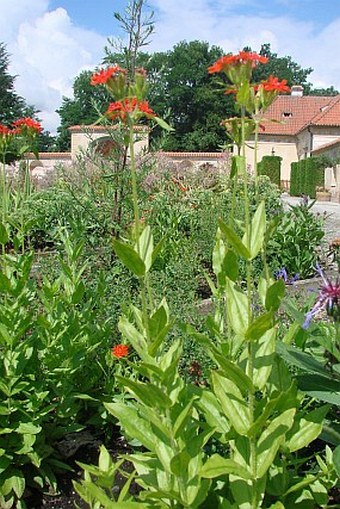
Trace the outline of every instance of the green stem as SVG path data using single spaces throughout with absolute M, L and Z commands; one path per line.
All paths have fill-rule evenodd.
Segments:
M 242 154 L 244 161 L 244 193 L 245 215 L 245 227 L 246 237 L 250 242 L 251 234 L 250 201 L 249 196 L 248 181 L 248 177 L 246 165 L 245 142 L 245 108 L 242 106 L 241 115 L 242 149 Z M 258 509 L 257 484 L 257 463 L 256 440 L 256 436 L 252 436 L 249 438 L 250 450 L 250 465 L 252 476 L 252 499 L 251 503 L 252 509 Z M 250 326 L 253 320 L 252 301 L 253 290 L 252 271 L 252 262 L 247 259 L 247 271 L 246 275 L 247 293 L 247 302 L 248 306 L 247 310 L 248 320 L 248 326 Z M 252 382 L 254 378 L 254 345 L 252 341 L 248 341 L 248 365 L 247 374 Z M 255 396 L 254 391 L 252 388 L 248 393 L 248 405 L 250 413 L 250 423 L 253 424 L 255 411 Z M 257 173 L 257 169 L 255 166 L 255 177 Z M 257 156 L 255 156 L 256 166 L 257 164 Z
M 131 117 L 129 120 L 129 140 L 130 162 L 132 193 L 134 216 L 135 229 L 137 249 L 138 254 L 141 255 L 140 240 L 140 219 L 138 201 L 137 179 L 135 158 L 134 139 L 134 126 Z M 141 294 L 143 321 L 147 336 L 150 341 L 150 337 L 148 313 L 148 309 L 152 301 L 148 275 L 146 274 L 145 276 L 140 278 Z M 149 293 L 150 302 L 148 303 L 147 294 Z

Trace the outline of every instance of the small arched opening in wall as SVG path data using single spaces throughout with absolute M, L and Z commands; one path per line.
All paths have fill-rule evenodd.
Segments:
M 31 161 L 29 164 L 29 169 L 32 176 L 41 176 L 45 171 L 45 169 L 43 163 L 39 160 L 35 160 L 37 161 Z
M 119 151 L 119 145 L 112 137 L 108 136 L 103 136 L 92 141 L 89 146 L 90 150 L 95 154 L 105 158 L 109 158 L 115 152 Z

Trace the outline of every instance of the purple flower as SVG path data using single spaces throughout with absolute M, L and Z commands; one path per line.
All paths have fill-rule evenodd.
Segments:
M 340 282 L 339 277 L 333 282 L 326 278 L 322 270 L 318 264 L 317 266 L 317 270 L 320 275 L 322 279 L 322 284 L 320 288 L 318 297 L 312 309 L 307 313 L 305 317 L 305 321 L 303 325 L 303 329 L 307 329 L 309 326 L 313 317 L 319 313 L 323 309 L 325 309 L 328 315 L 332 317 L 336 321 L 340 321 Z
M 287 271 L 285 268 L 286 267 L 283 267 L 275 273 L 276 280 L 277 279 L 284 279 L 282 280 L 286 283 L 284 284 L 292 284 L 299 279 L 299 274 L 296 273 L 292 278 L 289 278 Z

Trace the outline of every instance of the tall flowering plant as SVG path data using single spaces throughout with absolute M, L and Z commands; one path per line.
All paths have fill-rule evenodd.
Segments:
M 105 507 L 157 508 L 280 509 L 295 507 L 327 507 L 328 491 L 336 480 L 332 452 L 328 447 L 325 458 L 316 455 L 314 469 L 312 473 L 296 454 L 319 436 L 328 405 L 311 409 L 302 401 L 296 385 L 282 359 L 277 354 L 277 315 L 285 290 L 284 280 L 274 280 L 266 270 L 260 280 L 253 280 L 253 260 L 265 250 L 271 227 L 266 220 L 264 202 L 259 202 L 255 213 L 251 212 L 248 193 L 248 178 L 245 154 L 246 134 L 256 134 L 266 110 L 278 93 L 288 91 L 286 83 L 272 76 L 258 84 L 251 84 L 253 68 L 266 62 L 265 58 L 255 53 L 241 52 L 223 57 L 208 69 L 210 73 L 224 72 L 232 84 L 225 91 L 235 95 L 240 117 L 227 121 L 229 134 L 239 147 L 239 154 L 234 156 L 231 174 L 233 180 L 242 179 L 244 184 L 245 213 L 243 218 L 235 217 L 233 206 L 229 222 L 220 221 L 212 257 L 215 280 L 210 282 L 216 303 L 216 311 L 206 321 L 207 333 L 198 332 L 188 325 L 185 331 L 201 345 L 214 364 L 207 384 L 187 385 L 178 372 L 183 344 L 181 340 L 175 340 L 169 349 L 163 342 L 173 323 L 165 298 L 159 303 L 154 302 L 151 290 L 141 293 L 141 308 L 134 304 L 120 320 L 118 329 L 140 360 L 132 365 L 140 377 L 136 380 L 118 377 L 131 396 L 128 402 L 106 403 L 107 410 L 115 416 L 128 436 L 136 438 L 143 445 L 143 450 L 126 456 L 134 465 L 136 472 L 135 480 L 143 489 L 134 499 L 124 490 L 112 501 L 111 485 L 100 482 L 108 472 L 108 464 L 86 470 L 86 480 L 75 488 L 90 504 L 99 501 Z M 161 247 L 154 247 L 151 230 L 147 227 L 141 232 L 137 230 L 137 241 L 132 245 L 115 244 L 116 253 L 143 284 Z M 108 113 L 123 122 L 141 115 L 140 99 L 137 95 L 133 106 L 131 101 L 110 107 Z M 246 282 L 239 279 L 239 260 L 247 265 Z M 98 484 L 90 475 L 95 472 Z M 119 467 L 110 465 L 112 471 Z
M 40 123 L 29 117 L 25 117 L 13 122 L 10 127 L 0 124 L 0 158 L 1 162 L 0 179 L 1 212 L 0 235 L 0 243 L 4 252 L 6 243 L 8 242 L 8 233 L 6 225 L 6 220 L 9 206 L 10 194 L 6 177 L 6 166 L 20 160 L 26 152 L 31 151 L 38 157 L 37 143 L 37 139 L 42 130 Z
M 98 121 L 108 126 L 115 126 L 115 130 L 107 130 L 113 139 L 115 145 L 119 147 L 118 155 L 112 152 L 113 161 L 118 173 L 127 173 L 131 179 L 132 193 L 135 223 L 138 230 L 140 223 L 137 202 L 137 184 L 134 148 L 136 139 L 135 128 L 142 123 L 147 130 L 146 122 L 151 121 L 157 123 L 167 130 L 172 129 L 163 120 L 158 117 L 149 105 L 146 97 L 148 86 L 146 73 L 143 68 L 135 68 L 134 77 L 129 76 L 127 70 L 116 65 L 95 72 L 91 79 L 91 86 L 104 86 L 112 98 L 106 110 Z M 114 221 L 118 223 L 113 235 L 118 238 L 122 212 L 122 198 L 125 194 L 125 182 L 123 177 L 112 182 L 115 188 L 114 203 L 116 211 Z

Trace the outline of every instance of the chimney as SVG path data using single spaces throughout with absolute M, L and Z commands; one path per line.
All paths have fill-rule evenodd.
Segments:
M 294 97 L 302 97 L 303 95 L 303 87 L 300 85 L 293 85 L 291 88 L 291 96 Z

